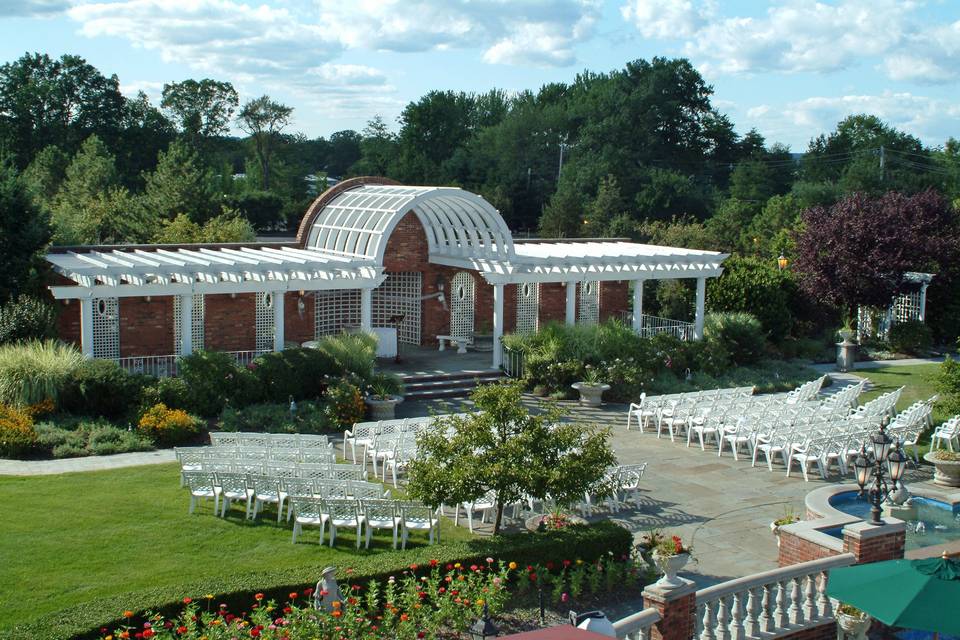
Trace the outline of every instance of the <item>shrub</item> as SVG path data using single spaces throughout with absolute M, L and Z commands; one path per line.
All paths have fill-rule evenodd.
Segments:
M 158 444 L 175 445 L 190 439 L 199 432 L 198 420 L 181 409 L 171 409 L 163 404 L 157 404 L 145 412 L 141 417 L 138 424 L 138 431 L 152 441 Z
M 935 386 L 940 397 L 939 404 L 947 414 L 954 415 L 960 413 L 960 363 L 947 356 L 940 365 L 934 379 Z
M 324 404 L 317 402 L 303 401 L 297 403 L 295 412 L 291 412 L 288 404 L 258 404 L 240 408 L 226 407 L 220 417 L 219 428 L 225 431 L 284 433 L 320 433 L 331 430 L 335 425 L 331 422 Z
M 37 424 L 35 428 L 37 435 L 37 449 L 56 458 L 77 457 L 91 455 L 100 455 L 149 450 L 154 448 L 150 440 L 140 434 L 118 426 L 102 418 L 91 419 L 68 419 L 59 423 L 47 422 Z
M 708 284 L 707 297 L 708 310 L 712 312 L 746 312 L 756 317 L 773 342 L 780 343 L 789 333 L 794 321 L 791 309 L 800 295 L 792 274 L 788 271 L 780 271 L 773 260 L 766 261 L 749 257 L 732 257 L 724 262 L 724 273 L 718 278 L 711 279 Z
M 329 376 L 339 373 L 339 366 L 330 355 L 318 349 L 291 348 L 282 351 L 264 354 L 255 359 L 250 368 L 259 383 L 265 402 L 288 402 L 290 396 L 297 400 L 320 397 Z
M 380 372 L 373 375 L 368 384 L 366 390 L 368 394 L 376 398 L 385 398 L 400 395 L 403 393 L 404 386 L 401 378 L 396 374 L 385 372 Z
M 57 401 L 61 391 L 73 372 L 84 360 L 83 355 L 72 346 L 49 340 L 44 342 L 34 341 L 0 346 L 0 402 L 17 406 L 31 405 L 47 399 Z
M 182 608 L 184 595 L 216 594 L 216 603 L 225 603 L 233 611 L 246 610 L 255 593 L 263 593 L 266 600 L 284 601 L 290 592 L 313 586 L 318 578 L 316 566 L 306 566 L 300 569 L 277 571 L 267 570 L 223 577 L 212 576 L 201 581 L 170 587 L 163 587 L 102 598 L 62 611 L 43 616 L 27 624 L 16 627 L 9 634 L 11 640 L 25 640 L 29 638 L 74 638 L 94 640 L 101 637 L 99 629 L 103 627 L 113 628 L 128 622 L 119 617 L 122 611 L 130 610 L 139 615 L 148 611 L 168 615 L 174 614 Z M 563 550 L 576 550 L 575 558 L 590 563 L 610 554 L 619 557 L 630 552 L 633 541 L 629 531 L 611 522 L 605 521 L 587 525 L 577 525 L 554 531 L 534 534 L 525 533 L 481 538 L 439 546 L 413 548 L 403 551 L 354 557 L 352 566 L 339 568 L 337 579 L 341 584 L 349 580 L 364 585 L 373 580 L 385 580 L 392 575 L 400 576 L 413 565 L 424 566 L 434 559 L 443 564 L 459 562 L 466 564 L 479 563 L 490 557 L 516 562 L 519 566 L 536 565 L 560 561 Z
M 69 430 L 48 422 L 35 424 L 35 429 L 37 436 L 37 446 L 42 451 L 51 453 L 55 458 L 76 457 L 88 455 L 86 448 L 86 433 L 82 430 Z
M 377 338 L 371 334 L 359 332 L 357 333 L 344 333 L 326 337 L 319 342 L 317 349 L 329 356 L 336 365 L 339 373 L 347 373 L 355 375 L 365 382 L 371 378 L 375 364 Z
M 110 425 L 101 425 L 89 430 L 87 442 L 87 449 L 91 455 L 108 455 L 118 453 L 149 450 L 154 448 L 151 441 L 146 437 L 136 432 L 129 431 Z
M 185 386 L 186 394 L 183 408 L 205 417 L 217 416 L 228 402 L 240 406 L 259 401 L 262 396 L 260 385 L 251 370 L 238 366 L 232 356 L 221 352 L 199 351 L 179 359 L 179 375 Z
M 0 404 L 0 457 L 18 457 L 30 452 L 36 447 L 37 437 L 32 420 L 26 412 L 18 408 Z
M 895 324 L 890 328 L 888 339 L 891 349 L 896 352 L 914 355 L 926 355 L 932 344 L 932 332 L 926 324 L 920 321 L 910 321 Z
M 115 419 L 130 415 L 136 408 L 140 400 L 140 396 L 147 379 L 143 376 L 129 374 L 113 361 L 92 359 L 85 361 L 76 368 L 62 391 L 60 402 L 61 408 L 69 412 Z
M 363 420 L 366 412 L 365 403 L 358 387 L 347 380 L 343 379 L 331 385 L 328 389 L 326 399 L 326 408 L 328 418 L 331 424 L 344 428 L 349 428 L 355 423 Z
M 167 377 L 157 379 L 145 385 L 140 394 L 140 413 L 153 406 L 161 403 L 173 408 L 186 409 L 190 403 L 189 390 L 186 383 L 182 378 Z
M 57 335 L 56 310 L 54 306 L 38 298 L 23 294 L 0 307 L 0 344 L 23 341 L 55 339 Z
M 763 357 L 765 346 L 765 340 L 760 322 L 753 316 L 747 313 L 730 312 L 732 313 L 713 313 L 706 316 L 704 326 L 704 337 L 707 342 L 718 342 L 728 354 L 732 363 L 739 366 L 754 364 Z

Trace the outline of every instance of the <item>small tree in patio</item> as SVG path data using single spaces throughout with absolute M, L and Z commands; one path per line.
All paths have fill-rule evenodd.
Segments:
M 545 404 L 542 412 L 534 414 L 523 404 L 521 388 L 515 381 L 479 386 L 472 394 L 475 410 L 464 415 L 440 416 L 417 440 L 417 458 L 409 465 L 410 495 L 430 505 L 455 504 L 476 500 L 490 491 L 495 492 L 497 503 L 494 534 L 501 530 L 504 505 L 517 501 L 525 495 L 542 500 L 549 494 L 560 505 L 569 505 L 587 492 L 605 493 L 605 470 L 617 462 L 609 442 L 609 430 L 572 423 L 561 423 L 562 414 L 555 405 Z

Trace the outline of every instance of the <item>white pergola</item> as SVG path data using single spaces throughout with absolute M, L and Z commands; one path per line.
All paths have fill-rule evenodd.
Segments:
M 81 306 L 81 344 L 84 354 L 93 355 L 93 299 L 106 297 L 179 296 L 181 307 L 181 354 L 192 352 L 190 324 L 193 294 L 228 294 L 266 292 L 273 294 L 275 319 L 274 348 L 280 351 L 284 343 L 284 292 L 338 289 L 364 289 L 369 291 L 383 282 L 382 268 L 371 260 L 350 258 L 321 250 L 282 246 L 266 246 L 168 247 L 157 245 L 141 247 L 95 247 L 49 252 L 45 258 L 59 274 L 73 281 L 76 285 L 49 287 L 55 299 L 65 300 L 78 299 Z M 367 308 L 361 317 L 370 328 L 370 298 L 365 297 Z
M 566 287 L 566 323 L 575 323 L 577 283 L 592 281 L 634 281 L 634 329 L 642 329 L 643 282 L 650 279 L 696 278 L 697 282 L 695 337 L 702 337 L 706 278 L 720 276 L 727 254 L 641 244 L 620 240 L 514 240 L 500 213 L 481 196 L 456 188 L 370 184 L 358 178 L 356 186 L 337 192 L 336 188 L 318 200 L 316 214 L 304 220 L 302 241 L 296 244 L 81 247 L 54 249 L 46 257 L 56 272 L 72 280 L 76 286 L 51 286 L 55 299 L 80 299 L 83 352 L 92 354 L 92 301 L 96 298 L 163 295 L 180 297 L 180 353 L 190 353 L 191 300 L 194 294 L 272 293 L 278 302 L 274 304 L 275 349 L 283 349 L 283 293 L 289 291 L 345 289 L 360 290 L 360 328 L 371 330 L 372 290 L 384 283 L 384 260 L 388 240 L 404 216 L 411 212 L 419 219 L 427 239 L 429 262 L 479 272 L 493 287 L 493 343 L 498 345 L 504 328 L 504 287 L 509 284 L 565 283 Z M 501 350 L 493 348 L 493 367 L 501 365 Z

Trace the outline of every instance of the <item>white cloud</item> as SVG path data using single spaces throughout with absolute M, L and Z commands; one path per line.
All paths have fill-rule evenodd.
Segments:
M 850 115 L 865 113 L 875 115 L 894 127 L 912 133 L 928 145 L 940 145 L 960 127 L 960 106 L 953 102 L 905 92 L 888 92 L 873 95 L 816 96 L 772 108 L 764 104 L 747 109 L 745 126 L 755 127 L 763 133 L 768 140 L 787 142 L 799 149 L 805 148 L 808 140 L 798 140 L 794 138 L 800 131 L 812 137 L 819 133 L 832 131 L 840 120 Z
M 924 24 L 916 14 L 922 3 L 916 0 L 839 0 L 830 3 L 806 0 L 780 0 L 759 16 L 720 16 L 715 2 L 704 0 L 627 0 L 621 7 L 621 15 L 647 38 L 682 39 L 684 53 L 696 62 L 704 74 L 754 74 L 768 72 L 832 72 L 853 67 L 871 59 L 879 61 L 877 65 L 890 79 L 927 83 L 952 82 L 960 76 L 960 21 L 942 26 Z
M 347 47 L 402 52 L 471 48 L 482 48 L 485 62 L 500 64 L 530 64 L 540 66 L 565 66 L 575 63 L 574 45 L 590 36 L 600 13 L 600 0 L 516 0 L 509 2 L 501 0 L 364 0 L 347 4 L 341 0 L 317 0 L 321 23 Z
M 3 0 L 0 3 L 0 18 L 9 17 L 46 17 L 55 15 L 66 11 L 70 6 L 70 0 Z

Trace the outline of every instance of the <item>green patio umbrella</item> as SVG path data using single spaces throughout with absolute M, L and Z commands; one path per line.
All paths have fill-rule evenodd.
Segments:
M 830 572 L 827 589 L 828 595 L 863 611 L 887 625 L 910 629 L 923 630 L 960 636 L 960 618 L 957 614 L 957 608 L 960 603 L 960 561 L 948 558 L 946 552 L 942 557 L 918 560 L 897 560 L 865 564 L 835 569 Z

